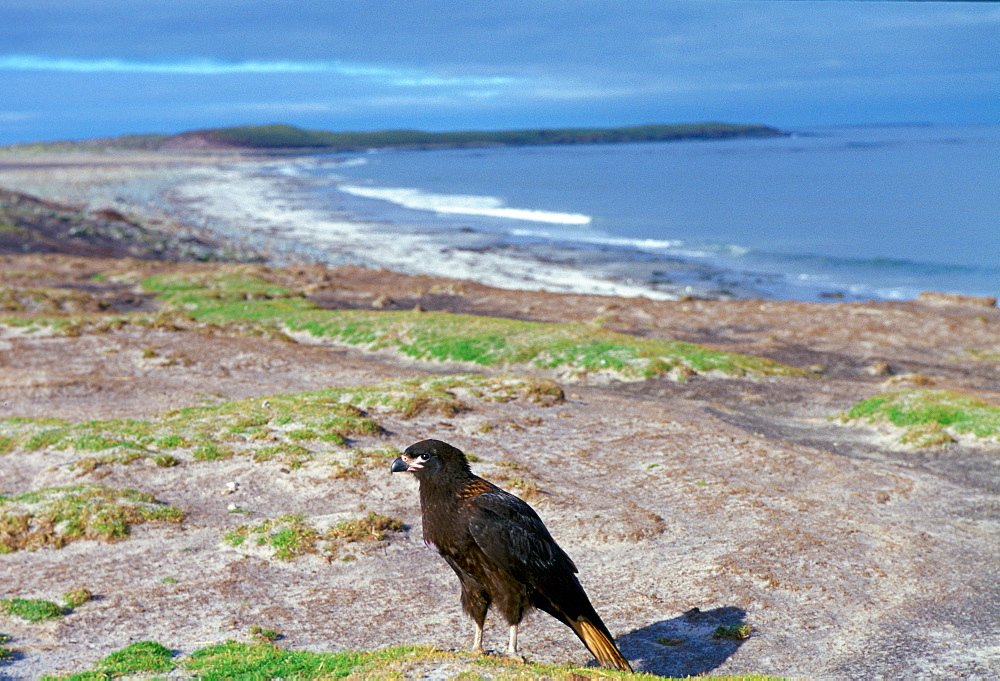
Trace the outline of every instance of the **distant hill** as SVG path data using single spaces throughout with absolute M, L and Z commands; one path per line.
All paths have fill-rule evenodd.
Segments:
M 61 142 L 32 145 L 16 145 L 12 148 L 38 148 L 47 150 L 76 149 L 162 150 L 177 149 L 315 150 L 350 151 L 378 148 L 400 148 L 417 149 L 615 143 L 782 136 L 788 133 L 763 125 L 744 125 L 707 122 L 691 124 L 661 125 L 646 125 L 616 128 L 581 128 L 492 131 L 427 132 L 415 130 L 389 130 L 369 132 L 335 132 L 305 129 L 283 124 L 232 127 L 191 131 L 175 135 L 134 135 L 69 142 Z

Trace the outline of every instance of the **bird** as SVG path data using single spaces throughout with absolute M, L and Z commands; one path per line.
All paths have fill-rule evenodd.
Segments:
M 557 544 L 535 511 L 524 501 L 471 472 L 468 460 L 461 450 L 443 441 L 428 439 L 410 445 L 391 465 L 391 472 L 409 472 L 418 480 L 424 538 L 426 545 L 440 554 L 457 575 L 461 586 L 461 603 L 465 612 L 475 623 L 473 650 L 481 654 L 485 619 L 491 606 L 509 623 L 507 655 L 517 658 L 518 626 L 527 612 L 534 608 L 544 611 L 572 629 L 602 667 L 631 672 L 630 664 L 617 648 L 611 635 L 595 610 L 576 576 L 577 566 Z

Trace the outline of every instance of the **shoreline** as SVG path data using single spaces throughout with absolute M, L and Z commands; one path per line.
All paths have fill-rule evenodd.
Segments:
M 191 220 L 200 220 L 222 238 L 268 253 L 268 261 L 281 264 L 302 256 L 318 264 L 333 265 L 351 264 L 415 274 L 452 277 L 506 289 L 648 298 L 654 300 L 676 300 L 683 297 L 732 298 L 719 292 L 711 268 L 680 260 L 671 261 L 672 273 L 692 280 L 681 284 L 644 283 L 641 263 L 623 262 L 618 266 L 594 255 L 598 253 L 550 244 L 510 244 L 487 232 L 467 230 L 444 231 L 397 224 L 340 218 L 316 205 L 304 180 L 267 173 L 271 162 L 198 169 L 198 177 L 170 189 L 166 201 L 190 212 Z M 644 269 L 662 271 L 668 264 L 661 260 Z M 695 278 L 709 283 L 696 284 Z
M 355 265 L 413 275 L 442 276 L 512 290 L 670 300 L 750 300 L 833 303 L 865 300 L 838 292 L 818 292 L 813 299 L 795 296 L 777 274 L 733 270 L 687 258 L 664 255 L 652 257 L 624 246 L 549 241 L 513 241 L 505 234 L 468 228 L 455 228 L 359 219 L 318 197 L 335 184 L 328 178 L 309 178 L 289 165 L 316 163 L 313 154 L 279 155 L 252 152 L 191 150 L 78 152 L 0 153 L 0 187 L 74 207 L 88 215 L 114 211 L 162 242 L 172 240 L 203 243 L 198 259 L 249 261 L 271 265 L 312 264 L 331 266 Z M 905 302 L 909 299 L 888 298 L 871 300 Z M 980 296 L 948 293 L 973 299 Z
M 464 230 L 448 233 L 338 217 L 310 204 L 305 180 L 267 172 L 280 163 L 273 157 L 242 154 L 136 153 L 89 154 L 78 152 L 27 157 L 0 156 L 0 186 L 88 211 L 114 210 L 143 223 L 173 223 L 168 229 L 201 234 L 240 252 L 255 252 L 269 265 L 305 264 L 351 265 L 468 280 L 505 289 L 671 300 L 692 297 L 715 299 L 756 296 L 749 290 L 735 296 L 719 292 L 727 286 L 719 272 L 692 262 L 659 260 L 654 264 L 597 262 L 594 253 L 548 244 L 503 244 L 492 234 Z M 685 283 L 648 284 L 641 281 L 644 268 L 647 280 L 663 274 L 666 267 Z M 292 159 L 304 157 L 282 157 L 280 166 Z

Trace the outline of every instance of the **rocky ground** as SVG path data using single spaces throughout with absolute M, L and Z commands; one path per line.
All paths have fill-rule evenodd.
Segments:
M 909 303 L 813 304 L 773 301 L 657 301 L 500 290 L 469 282 L 347 267 L 330 269 L 312 265 L 241 270 L 296 291 L 325 309 L 448 311 L 534 321 L 579 322 L 642 337 L 677 339 L 777 360 L 806 371 L 789 377 L 722 376 L 704 372 L 625 381 L 608 374 L 566 373 L 523 364 L 493 368 L 424 361 L 240 325 L 206 324 L 157 313 L 162 304 L 140 282 L 158 272 L 196 273 L 220 266 L 134 258 L 144 253 L 23 254 L 23 241 L 0 262 L 0 419 L 52 417 L 74 424 L 113 418 L 164 424 L 178 407 L 268 409 L 284 395 L 446 376 L 522 377 L 525 382 L 501 399 L 459 386 L 442 402 L 368 406 L 361 412 L 379 427 L 350 433 L 344 442 L 311 440 L 309 456 L 200 458 L 161 439 L 157 454 L 177 456 L 172 466 L 148 458 L 103 462 L 82 446 L 0 446 L 0 492 L 11 500 L 32 491 L 83 484 L 139 490 L 185 512 L 183 523 L 136 523 L 123 541 L 84 540 L 0 554 L 3 577 L 0 597 L 57 600 L 70 589 L 85 588 L 96 597 L 61 618 L 35 623 L 0 614 L 11 657 L 0 662 L 0 678 L 26 679 L 81 671 L 134 641 L 156 640 L 182 655 L 227 639 L 245 640 L 252 625 L 281 632 L 280 646 L 297 650 L 377 649 L 404 643 L 462 650 L 471 642 L 471 625 L 461 614 L 454 575 L 421 541 L 416 483 L 387 469 L 393 452 L 429 436 L 445 440 L 476 456 L 474 471 L 528 498 L 576 564 L 591 599 L 636 670 L 673 676 L 756 674 L 817 678 L 994 678 L 1000 674 L 999 442 L 964 436 L 945 446 L 921 449 L 899 443 L 899 430 L 832 419 L 863 399 L 888 390 L 915 386 L 958 391 L 998 404 L 1000 397 L 1000 312 L 979 302 L 935 297 Z M 401 519 L 405 529 L 282 560 L 269 547 L 223 541 L 225 533 L 294 513 L 321 527 L 373 513 Z M 521 650 L 531 661 L 585 663 L 591 658 L 568 629 L 544 615 L 533 615 L 522 628 Z M 743 640 L 713 638 L 716 627 L 746 623 L 753 633 Z M 69 326 L 21 325 L 14 320 L 40 317 L 73 319 Z M 493 621 L 486 645 L 502 650 L 505 628 Z M 115 315 L 146 315 L 144 322 L 98 323 Z

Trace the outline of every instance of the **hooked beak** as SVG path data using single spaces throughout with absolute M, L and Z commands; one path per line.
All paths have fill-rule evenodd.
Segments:
M 421 469 L 423 467 L 418 461 L 410 462 L 406 461 L 402 456 L 395 459 L 392 464 L 390 469 L 392 473 L 401 472 L 414 472 Z

